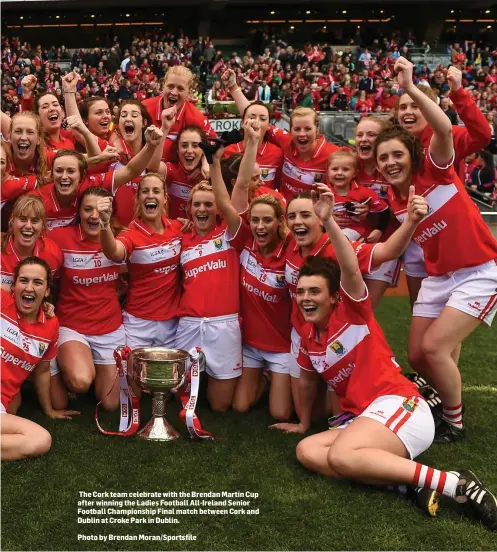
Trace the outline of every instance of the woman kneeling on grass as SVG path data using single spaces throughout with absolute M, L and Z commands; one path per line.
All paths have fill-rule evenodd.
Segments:
M 54 410 L 50 396 L 50 360 L 56 356 L 59 325 L 57 317 L 47 318 L 43 311 L 43 304 L 49 295 L 52 280 L 50 268 L 45 261 L 37 257 L 28 257 L 17 265 L 10 294 L 2 288 L 1 293 L 2 310 L 1 317 L 1 336 L 2 340 L 1 355 L 1 401 L 0 405 L 1 443 L 1 460 L 14 460 L 26 457 L 44 455 L 51 447 L 51 436 L 44 428 L 15 414 L 11 407 L 14 397 L 19 393 L 21 385 L 33 370 L 38 397 L 44 412 L 53 419 L 68 419 L 79 412 L 67 410 Z
M 400 373 L 400 369 L 373 314 L 367 291 L 353 248 L 333 219 L 334 194 L 322 183 L 313 194 L 314 209 L 326 228 L 339 264 L 327 259 L 311 258 L 301 269 L 297 286 L 297 301 L 306 321 L 299 358 L 302 370 L 299 385 L 301 401 L 299 424 L 275 424 L 276 428 L 295 433 L 303 433 L 310 428 L 311 410 L 320 374 L 339 396 L 342 410 L 357 416 L 333 429 L 309 437 L 297 444 L 297 458 L 307 468 L 329 477 L 343 477 L 369 484 L 409 486 L 412 492 L 419 489 L 417 502 L 425 500 L 428 511 L 434 516 L 437 508 L 438 492 L 467 505 L 487 527 L 497 531 L 497 500 L 471 471 L 442 472 L 411 460 L 428 449 L 434 439 L 434 422 L 428 405 L 420 395 L 416 387 Z M 427 213 L 427 202 L 415 194 L 412 185 L 409 192 L 408 217 L 417 225 Z

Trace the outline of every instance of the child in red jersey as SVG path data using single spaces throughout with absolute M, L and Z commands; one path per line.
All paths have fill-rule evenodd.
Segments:
M 229 242 L 239 255 L 240 263 L 240 284 L 243 348 L 243 367 L 233 401 L 233 409 L 242 412 L 248 411 L 260 398 L 267 384 L 261 369 L 267 365 L 272 374 L 269 400 L 271 416 L 279 420 L 289 420 L 293 410 L 289 369 L 290 365 L 291 300 L 285 280 L 286 250 L 289 244 L 283 206 L 273 195 L 265 194 L 253 199 L 248 209 L 248 225 L 230 200 L 229 194 L 223 181 L 219 159 L 222 154 L 222 149 L 217 152 L 211 170 L 211 178 L 218 206 L 227 224 Z M 250 155 L 257 147 L 261 130 L 257 121 L 252 121 L 245 128 L 249 140 L 244 157 Z
M 116 367 L 113 352 L 118 345 L 125 345 L 125 334 L 122 322 L 122 314 L 116 287 L 121 267 L 105 258 L 99 241 L 100 221 L 97 205 L 100 198 L 111 197 L 111 193 L 102 188 L 89 187 L 81 196 L 78 202 L 78 214 L 75 225 L 52 230 L 49 235 L 59 246 L 64 255 L 64 259 L 60 277 L 60 289 L 56 309 L 60 324 L 59 336 L 58 365 L 70 390 L 75 393 L 85 393 L 94 381 L 96 398 L 102 401 L 103 407 L 108 410 L 115 410 L 119 404 L 119 387 L 113 385 L 115 379 Z
M 33 372 L 40 403 L 45 414 L 54 419 L 69 419 L 80 412 L 54 408 L 50 395 L 50 360 L 56 356 L 59 325 L 56 317 L 47 318 L 43 311 L 43 303 L 49 295 L 52 281 L 49 267 L 46 262 L 37 257 L 27 257 L 17 265 L 10 293 L 2 289 L 1 294 L 2 309 L 1 340 L 1 401 L 0 405 L 1 427 L 1 455 L 3 461 L 43 455 L 51 448 L 51 436 L 44 428 L 28 420 L 15 415 L 13 401 L 27 377 Z
M 423 280 L 413 311 L 408 349 L 409 360 L 414 369 L 429 376 L 440 395 L 443 407 L 442 422 L 437 428 L 435 443 L 446 443 L 465 438 L 462 411 L 462 393 L 461 378 L 454 356 L 462 341 L 467 337 L 483 322 L 490 326 L 497 309 L 497 243 L 453 169 L 454 151 L 450 122 L 441 109 L 412 84 L 413 65 L 402 57 L 396 61 L 396 69 L 399 75 L 399 83 L 416 104 L 433 131 L 428 151 L 424 153 L 420 142 L 403 129 L 394 128 L 383 131 L 377 138 L 374 152 L 379 169 L 390 184 L 390 207 L 399 221 L 406 219 L 406 203 L 410 186 L 414 184 L 417 194 L 424 196 L 430 207 L 428 216 L 420 223 L 413 236 L 413 240 L 423 253 L 428 277 Z
M 344 478 L 375 485 L 409 486 L 409 494 L 433 517 L 438 507 L 438 493 L 462 503 L 490 529 L 497 530 L 497 500 L 471 471 L 453 472 L 440 471 L 413 461 L 432 444 L 435 428 L 429 406 L 420 395 L 415 385 L 403 376 L 381 329 L 374 317 L 357 259 L 349 242 L 333 219 L 333 193 L 321 184 L 314 194 L 314 209 L 326 228 L 338 262 L 312 257 L 301 269 L 297 285 L 297 302 L 306 322 L 299 358 L 302 371 L 299 386 L 301 397 L 300 424 L 279 423 L 272 426 L 288 433 L 305 433 L 311 427 L 311 410 L 320 377 L 332 387 L 340 399 L 341 411 L 349 413 L 349 420 L 329 430 L 306 438 L 297 445 L 296 455 L 300 463 L 310 470 L 330 478 Z M 417 225 L 429 210 L 423 198 L 414 195 L 414 186 L 409 189 L 408 217 Z
M 187 350 L 198 345 L 204 350 L 206 357 L 206 370 L 208 377 L 208 388 L 207 393 L 209 404 L 214 411 L 224 412 L 231 407 L 238 378 L 242 370 L 242 353 L 239 314 L 240 307 L 239 292 L 239 262 L 237 253 L 228 240 L 226 223 L 219 220 L 217 207 L 212 187 L 207 181 L 202 181 L 191 190 L 190 217 L 193 222 L 193 229 L 183 236 L 180 261 L 183 274 L 183 290 L 179 307 L 180 319 L 176 335 L 176 348 Z
M 381 199 L 373 190 L 358 185 L 355 180 L 357 173 L 357 163 L 356 154 L 349 150 L 334 152 L 330 157 L 327 172 L 327 182 L 335 193 L 334 214 L 339 216 L 346 220 L 341 227 L 347 237 L 352 241 L 365 241 L 370 244 L 379 242 L 390 218 L 390 213 L 387 203 Z M 370 214 L 379 214 L 376 228 L 372 229 L 364 219 L 357 216 L 355 207 L 368 204 Z

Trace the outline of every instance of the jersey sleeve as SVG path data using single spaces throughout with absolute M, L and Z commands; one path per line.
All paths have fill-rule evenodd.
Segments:
M 355 324 L 367 322 L 373 315 L 372 308 L 367 287 L 364 283 L 364 294 L 362 298 L 358 300 L 354 299 L 346 292 L 344 288 L 340 284 L 340 301 L 341 299 L 340 307 L 342 311 L 342 315 L 348 323 Z
M 374 249 L 379 244 L 370 244 L 357 241 L 352 242 L 352 246 L 357 257 L 360 271 L 363 274 L 369 274 L 374 271 L 373 264 L 373 257 Z
M 453 164 L 454 157 L 449 165 L 445 167 L 441 167 L 435 164 L 430 153 L 429 149 L 425 156 L 421 177 L 423 190 L 430 188 L 435 184 L 440 185 L 446 185 L 453 184 L 456 177 L 455 170 Z
M 1 201 L 13 201 L 23 194 L 28 193 L 36 189 L 38 184 L 36 175 L 29 175 L 27 176 L 16 177 L 5 180 L 1 184 Z
M 291 143 L 291 136 L 284 130 L 277 127 L 273 125 L 270 125 L 269 128 L 268 134 L 267 134 L 269 142 L 283 149 Z
M 121 242 L 125 248 L 126 258 L 127 260 L 134 250 L 135 246 L 133 239 L 132 231 L 125 230 L 116 237 L 116 241 Z
M 450 93 L 449 97 L 453 103 L 457 113 L 464 124 L 466 128 L 458 127 L 453 127 L 454 146 L 457 158 L 462 159 L 485 148 L 489 143 L 491 139 L 491 131 L 488 122 L 483 114 L 466 90 L 462 86 L 456 91 Z
M 244 216 L 241 216 L 240 224 L 238 230 L 232 238 L 226 228 L 226 238 L 229 242 L 232 247 L 239 253 L 242 251 L 247 241 L 251 238 L 252 234 Z
M 374 190 L 369 189 L 365 189 L 365 195 L 370 198 L 369 205 L 371 213 L 379 213 L 384 211 L 389 208 L 388 204 L 382 199 L 378 195 Z

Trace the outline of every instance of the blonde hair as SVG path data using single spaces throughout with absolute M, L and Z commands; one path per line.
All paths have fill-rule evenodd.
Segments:
M 336 151 L 331 154 L 328 159 L 328 168 L 332 163 L 333 161 L 339 158 L 347 158 L 351 161 L 353 165 L 354 171 L 357 171 L 358 166 L 357 159 L 357 155 L 352 150 L 346 149 L 343 149 Z
M 367 115 L 360 118 L 356 125 L 356 132 L 361 123 L 367 121 L 373 122 L 379 125 L 380 127 L 380 132 L 393 124 L 390 118 L 381 117 L 374 115 Z
M 138 202 L 138 197 L 142 183 L 148 178 L 152 178 L 153 177 L 159 179 L 163 187 L 163 191 L 165 199 L 165 204 L 162 210 L 162 213 L 167 219 L 168 215 L 168 207 L 169 199 L 166 187 L 166 183 L 164 177 L 160 174 L 156 172 L 148 172 L 139 181 L 136 193 L 135 201 L 134 218 L 140 218 L 143 214 L 142 207 L 139 201 Z
M 42 200 L 37 196 L 25 194 L 18 198 L 15 203 L 9 218 L 8 229 L 2 238 L 1 247 L 2 254 L 4 253 L 9 239 L 13 234 L 12 225 L 15 218 L 19 218 L 25 214 L 30 210 L 33 212 L 35 217 L 39 218 L 42 222 L 42 236 L 47 229 L 46 224 L 46 211 Z
M 187 79 L 189 92 L 193 87 L 195 78 L 192 72 L 184 66 L 178 65 L 169 68 L 166 73 L 163 83 L 165 85 L 167 82 L 169 75 L 173 76 L 184 77 Z
M 251 201 L 249 208 L 249 214 L 251 214 L 253 207 L 260 204 L 267 205 L 273 208 L 275 215 L 279 222 L 278 233 L 279 236 L 283 242 L 286 242 L 288 236 L 290 232 L 287 225 L 285 214 L 285 208 L 281 202 L 278 198 L 271 194 L 262 194 Z
M 212 186 L 208 180 L 202 180 L 193 187 L 190 192 L 186 207 L 186 211 L 190 217 L 193 199 L 194 193 L 201 191 L 208 192 L 212 193 L 215 197 L 214 191 Z M 221 220 L 220 215 L 216 215 L 216 219 L 218 223 Z M 215 203 L 215 198 L 214 201 Z
M 290 129 L 292 128 L 295 116 L 296 117 L 313 116 L 315 125 L 319 134 L 319 114 L 312 108 L 300 106 L 294 109 L 290 117 Z
M 48 169 L 48 164 L 45 153 L 45 146 L 44 135 L 42 129 L 40 117 L 31 111 L 17 112 L 11 119 L 10 126 L 10 135 L 12 138 L 12 133 L 14 126 L 16 120 L 23 117 L 28 117 L 35 121 L 37 134 L 38 134 L 39 143 L 36 147 L 34 157 L 34 173 L 38 175 L 38 180 L 41 186 L 42 185 L 50 181 L 50 175 Z M 12 150 L 11 149 L 12 158 L 14 158 Z

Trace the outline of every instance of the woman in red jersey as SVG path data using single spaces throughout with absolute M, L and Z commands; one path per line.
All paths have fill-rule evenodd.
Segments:
M 297 286 L 297 301 L 306 323 L 299 359 L 303 371 L 300 380 L 301 410 L 299 424 L 280 423 L 273 426 L 289 433 L 305 433 L 311 425 L 311 410 L 320 377 L 332 387 L 340 399 L 341 411 L 349 413 L 349 419 L 333 429 L 306 438 L 299 443 L 296 450 L 297 459 L 305 467 L 327 477 L 349 479 L 372 485 L 409 486 L 409 494 L 432 515 L 437 515 L 439 493 L 462 503 L 490 529 L 497 530 L 497 500 L 471 471 L 452 472 L 440 471 L 413 461 L 432 444 L 434 433 L 434 422 L 428 405 L 420 395 L 415 385 L 403 376 L 383 333 L 374 316 L 357 258 L 350 243 L 333 219 L 333 193 L 320 184 L 317 193 L 313 191 L 315 212 L 325 226 L 336 255 L 337 262 L 316 258 L 309 259 L 300 271 Z M 416 226 L 428 212 L 427 203 L 420 197 L 414 195 L 414 187 L 410 185 L 407 216 Z
M 205 157 L 203 152 L 199 145 L 206 136 L 204 131 L 198 127 L 191 126 L 180 130 L 176 142 L 176 149 L 178 162 L 166 162 L 167 171 L 166 182 L 170 205 L 169 204 L 170 212 L 172 218 L 188 218 L 187 205 L 191 190 L 194 185 L 205 178 L 203 171 L 204 170 L 203 164 Z
M 270 125 L 270 114 L 266 104 L 262 102 L 257 101 L 248 105 L 243 112 L 242 121 L 242 127 L 246 120 L 258 121 L 261 129 L 256 161 L 260 168 L 260 176 L 263 186 L 274 189 L 279 189 L 280 185 L 281 171 L 283 163 L 283 152 L 279 147 L 267 141 L 267 135 Z M 227 146 L 224 151 L 223 158 L 228 158 L 235 154 L 243 154 L 247 146 L 248 137 L 244 134 L 241 142 Z
M 2 235 L 0 265 L 1 287 L 7 291 L 13 285 L 15 270 L 19 262 L 28 257 L 36 256 L 47 262 L 50 267 L 52 276 L 57 278 L 63 261 L 63 255 L 56 243 L 46 235 L 46 215 L 44 207 L 40 199 L 29 195 L 24 195 L 17 200 L 10 215 L 7 232 Z M 51 393 L 52 403 L 58 408 L 66 408 L 68 400 L 67 393 L 62 378 L 54 361 L 51 365 Z
M 228 241 L 240 256 L 240 285 L 243 349 L 243 367 L 233 400 L 233 409 L 240 412 L 246 412 L 255 404 L 265 390 L 267 382 L 261 369 L 267 366 L 272 372 L 269 401 L 271 417 L 280 420 L 289 420 L 293 410 L 289 370 L 291 320 L 291 300 L 285 280 L 285 267 L 286 251 L 289 243 L 284 216 L 284 207 L 274 196 L 267 194 L 252 199 L 247 214 L 249 224 L 245 223 L 232 203 L 223 180 L 219 161 L 222 154 L 221 148 L 216 154 L 211 170 L 211 178 L 217 204 L 227 224 Z M 244 156 L 254 158 L 257 152 L 261 130 L 255 119 L 251 125 L 245 125 L 246 142 Z M 243 178 L 243 165 L 238 178 Z
M 10 123 L 10 144 L 12 156 L 12 164 L 8 170 L 9 174 L 14 177 L 29 175 L 36 175 L 41 182 L 45 182 L 49 176 L 49 170 L 55 154 L 53 152 L 45 150 L 40 118 L 31 111 L 17 113 L 13 116 Z
M 359 185 L 369 188 L 377 194 L 380 198 L 388 203 L 388 190 L 390 185 L 376 167 L 373 151 L 375 141 L 379 133 L 390 125 L 389 119 L 373 116 L 368 116 L 360 119 L 356 126 L 355 137 L 355 145 L 359 163 L 356 180 Z M 400 271 L 400 263 L 398 259 L 385 263 L 371 274 L 364 275 L 373 309 L 377 306 L 388 287 L 396 287 Z M 391 223 L 382 236 L 381 241 L 385 241 L 391 233 L 395 227 Z M 366 206 L 363 210 L 364 216 L 370 209 Z
M 461 377 L 453 355 L 462 342 L 483 322 L 490 325 L 497 309 L 497 243 L 457 176 L 453 167 L 454 151 L 452 136 L 452 125 L 441 109 L 412 84 L 412 64 L 401 57 L 396 63 L 400 84 L 416 104 L 433 131 L 428 150 L 424 155 L 421 143 L 404 129 L 393 128 L 380 133 L 375 144 L 375 156 L 379 169 L 391 185 L 390 207 L 400 222 L 405 216 L 408 186 L 414 185 L 417 193 L 424 196 L 430 207 L 429 214 L 416 229 L 413 240 L 423 251 L 428 278 L 424 279 L 413 310 L 409 340 L 408 354 L 410 362 L 416 370 L 429 376 L 440 395 L 443 407 L 442 422 L 437 428 L 435 442 L 445 443 L 464 438 L 461 396 Z
M 161 146 L 163 135 L 161 131 L 152 126 L 145 133 L 146 145 L 127 165 L 99 174 L 87 176 L 88 166 L 85 157 L 81 154 L 72 150 L 59 150 L 56 154 L 53 162 L 52 171 L 53 182 L 37 189 L 34 193 L 41 198 L 44 203 L 47 214 L 47 226 L 51 229 L 72 224 L 76 216 L 78 198 L 85 189 L 91 186 L 102 186 L 113 194 L 117 193 L 120 188 L 139 176 L 149 163 L 157 149 Z M 132 212 L 133 204 L 127 206 L 127 212 Z
M 303 191 L 310 190 L 315 183 L 324 181 L 325 174 L 329 155 L 339 149 L 336 145 L 326 142 L 325 138 L 319 134 L 319 116 L 312 108 L 299 107 L 292 112 L 290 120 L 290 134 L 274 126 L 270 126 L 268 137 L 270 141 L 274 143 L 282 149 L 284 156 L 282 171 L 280 190 L 287 201 L 295 194 Z M 232 70 L 227 70 L 222 76 L 222 80 L 229 89 L 241 113 L 251 104 L 245 97 L 236 82 L 236 76 Z
M 60 278 L 60 288 L 56 310 L 60 325 L 57 357 L 59 366 L 69 390 L 75 393 L 85 393 L 94 381 L 96 397 L 107 410 L 115 410 L 119 404 L 119 387 L 114 385 L 116 367 L 113 354 L 117 345 L 125 345 L 126 338 L 122 321 L 122 314 L 116 287 L 121 267 L 104 256 L 100 242 L 100 219 L 97 203 L 102 198 L 111 198 L 112 194 L 103 188 L 91 187 L 85 190 L 78 200 L 78 214 L 74 225 L 52 230 L 48 235 L 60 248 L 64 257 Z
M 193 229 L 183 237 L 180 262 L 183 273 L 183 291 L 179 307 L 180 319 L 176 335 L 176 347 L 187 350 L 200 345 L 206 356 L 206 371 L 208 375 L 208 401 L 214 411 L 225 412 L 232 404 L 238 377 L 241 375 L 242 365 L 241 338 L 239 316 L 239 261 L 236 251 L 229 243 L 226 224 L 219 221 L 218 211 L 212 186 L 206 181 L 202 181 L 192 189 L 190 197 L 190 217 L 193 222 Z
M 97 205 L 101 221 L 100 239 L 104 255 L 110 260 L 116 263 L 127 263 L 130 280 L 123 319 L 127 345 L 131 348 L 156 346 L 173 347 L 175 343 L 178 311 L 181 292 L 179 270 L 179 260 L 183 236 L 180 223 L 167 217 L 167 194 L 162 176 L 156 173 L 149 173 L 142 177 L 138 186 L 134 219 L 127 230 L 122 232 L 115 238 L 109 223 L 112 210 L 112 197 L 100 198 Z
M 43 455 L 51 448 L 51 436 L 46 430 L 37 424 L 16 415 L 13 400 L 18 395 L 23 382 L 33 372 L 39 401 L 45 414 L 54 419 L 69 419 L 80 412 L 55 408 L 50 397 L 50 361 L 56 356 L 59 325 L 56 317 L 47 318 L 43 311 L 43 303 L 49 295 L 52 279 L 48 263 L 37 257 L 28 257 L 17 264 L 10 293 L 1 289 L 2 312 L 1 334 L 2 339 L 1 356 L 1 402 L 0 406 L 1 442 L 1 456 L 3 461 Z
M 491 137 L 490 129 L 482 112 L 462 85 L 462 74 L 460 70 L 453 66 L 448 69 L 447 78 L 450 88 L 449 96 L 458 115 L 465 126 L 452 126 L 452 130 L 454 146 L 454 168 L 457 173 L 468 155 L 475 153 L 483 149 L 489 144 Z M 424 148 L 428 149 L 434 131 L 421 111 L 419 105 L 404 91 L 399 100 L 397 112 L 397 117 L 401 126 L 418 138 Z M 404 259 L 404 268 L 407 279 L 412 306 L 415 302 L 423 279 L 428 275 L 424 263 L 422 250 L 413 242 L 406 251 Z M 420 86 L 419 89 L 431 99 L 436 102 L 436 93 L 426 86 Z
M 208 118 L 203 115 L 189 100 L 190 94 L 194 81 L 194 76 L 190 70 L 184 66 L 178 65 L 169 68 L 164 79 L 164 87 L 162 95 L 144 100 L 143 104 L 148 112 L 149 121 L 156 125 L 160 125 L 162 110 L 174 107 L 177 111 L 177 115 L 174 124 L 170 129 L 164 144 L 162 159 L 165 161 L 171 161 L 175 160 L 175 149 L 174 142 L 181 130 L 187 127 L 194 126 L 203 130 L 207 135 L 215 137 L 215 133 L 210 126 Z

